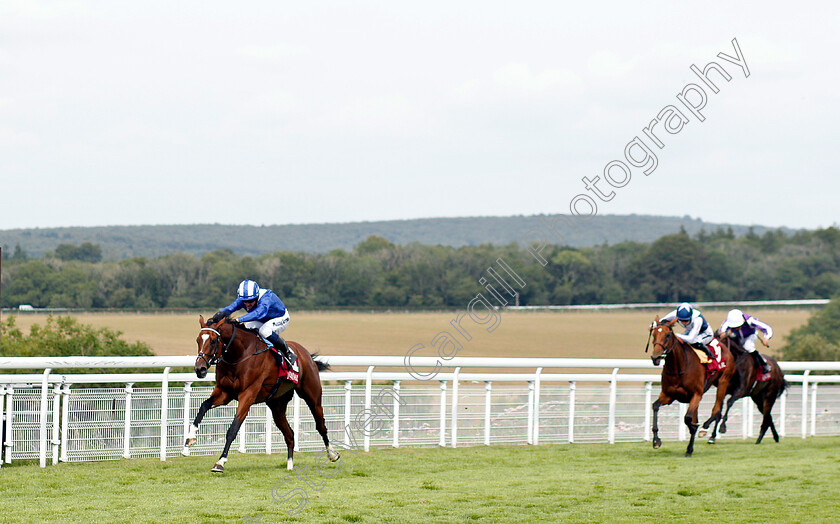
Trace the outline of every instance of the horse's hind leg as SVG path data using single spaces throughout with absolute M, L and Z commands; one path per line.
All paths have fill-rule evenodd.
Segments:
M 688 409 L 684 419 L 684 421 L 690 432 L 690 439 L 685 454 L 686 457 L 690 457 L 693 452 L 695 439 L 699 425 L 697 420 L 697 416 L 699 408 L 699 404 L 703 394 L 695 394 L 689 403 Z
M 293 389 L 289 391 L 273 401 L 266 402 L 271 411 L 275 424 L 280 430 L 284 437 L 285 442 L 287 446 L 287 470 L 293 470 L 294 466 L 294 433 L 288 422 L 286 415 L 286 408 L 294 393 Z
M 762 440 L 768 428 L 771 429 L 773 437 L 775 442 L 779 442 L 779 437 L 773 422 L 771 412 L 772 408 L 772 404 L 768 401 L 766 395 L 762 405 L 763 419 L 759 435 L 756 444 L 759 444 Z
M 307 404 L 315 420 L 317 430 L 321 436 L 325 445 L 329 460 L 333 462 L 337 461 L 340 457 L 339 453 L 332 449 L 329 442 L 328 431 L 326 425 L 320 398 L 312 398 L 307 395 L 303 397 Z

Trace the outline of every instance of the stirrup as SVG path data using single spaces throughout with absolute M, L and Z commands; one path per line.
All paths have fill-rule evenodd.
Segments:
M 297 364 L 297 357 L 288 345 L 283 338 L 279 338 L 282 343 L 281 348 L 278 348 L 282 355 L 284 360 L 288 364 L 289 368 L 297 372 L 299 371 Z

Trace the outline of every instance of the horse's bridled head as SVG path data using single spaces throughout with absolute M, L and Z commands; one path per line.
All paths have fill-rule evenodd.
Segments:
M 218 330 L 205 323 L 203 317 L 200 317 L 200 323 L 201 329 L 196 339 L 198 347 L 198 352 L 195 363 L 195 372 L 198 378 L 204 378 L 207 374 L 209 367 L 213 365 L 218 357 L 221 336 Z
M 658 365 L 662 358 L 670 351 L 672 344 L 673 333 L 668 323 L 662 323 L 655 321 L 651 327 L 651 335 L 653 343 L 653 351 L 651 357 L 654 365 Z

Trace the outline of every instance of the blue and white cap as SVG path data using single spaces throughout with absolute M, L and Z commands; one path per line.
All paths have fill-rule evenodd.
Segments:
M 258 298 L 260 290 L 259 286 L 255 281 L 249 280 L 243 280 L 239 285 L 237 293 L 239 298 L 245 301 L 252 300 Z
M 679 321 L 685 322 L 691 320 L 692 316 L 693 310 L 692 306 L 688 303 L 684 302 L 678 306 L 676 316 Z

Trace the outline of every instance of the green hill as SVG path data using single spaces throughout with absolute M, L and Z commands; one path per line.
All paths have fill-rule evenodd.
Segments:
M 185 225 L 74 227 L 0 230 L 0 245 L 9 257 L 18 245 L 30 256 L 38 257 L 62 244 L 78 245 L 87 242 L 101 246 L 104 258 L 114 260 L 136 257 L 156 257 L 178 252 L 199 255 L 218 249 L 229 249 L 240 255 L 256 255 L 278 251 L 325 253 L 333 249 L 349 249 L 372 235 L 378 235 L 400 245 L 416 242 L 429 245 L 463 246 L 487 244 L 504 245 L 514 242 L 525 244 L 537 239 L 533 231 L 540 228 L 557 215 L 528 216 L 441 218 L 321 224 L 255 226 L 223 225 L 219 224 Z M 720 228 L 731 228 L 736 235 L 746 234 L 751 226 L 703 222 L 699 219 L 642 215 L 607 215 L 594 217 L 582 223 L 579 229 L 564 228 L 562 241 L 547 239 L 550 243 L 560 243 L 575 247 L 589 247 L 606 243 L 610 245 L 625 241 L 651 242 L 664 235 L 677 232 L 682 228 L 691 236 L 702 230 L 712 232 Z M 771 228 L 754 225 L 753 229 L 758 235 Z

